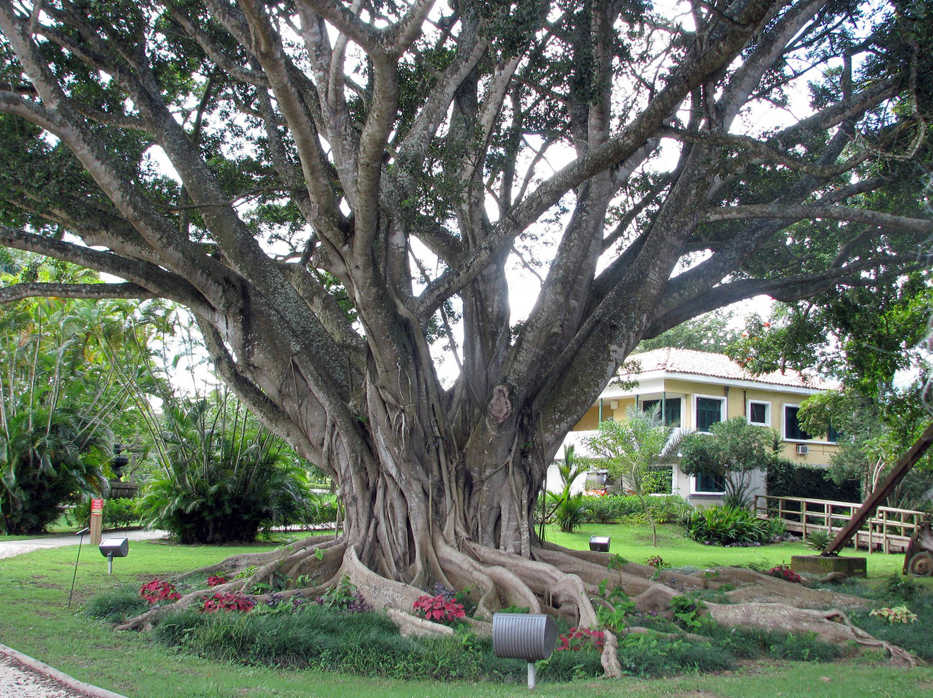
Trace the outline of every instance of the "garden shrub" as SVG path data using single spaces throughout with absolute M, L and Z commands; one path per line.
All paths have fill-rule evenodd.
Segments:
M 638 497 L 633 495 L 608 495 L 600 497 L 596 496 L 582 498 L 585 505 L 585 523 L 611 523 L 625 520 L 639 523 L 644 517 L 641 503 Z M 692 510 L 689 504 L 679 496 L 671 495 L 667 496 L 652 496 L 647 499 L 649 510 L 657 523 L 680 523 L 686 513 Z
M 238 404 L 231 404 L 226 396 L 188 401 L 171 400 L 164 405 L 165 430 L 162 438 L 160 474 L 147 485 L 139 510 L 147 524 L 168 530 L 183 543 L 208 543 L 249 542 L 255 540 L 260 528 L 301 521 L 308 510 L 307 476 L 283 441 L 264 428 Z
M 909 612 L 916 615 L 916 621 L 907 623 L 890 623 L 885 614 L 872 615 L 871 609 L 852 611 L 849 616 L 851 621 L 877 638 L 897 645 L 911 652 L 926 661 L 933 661 L 933 645 L 930 641 L 930 628 L 933 623 L 933 591 L 908 592 L 910 599 L 906 600 L 898 593 L 885 597 L 883 587 L 873 595 L 882 597 L 879 606 L 890 607 L 898 607 L 906 606 Z
M 860 487 L 857 479 L 852 479 L 839 483 L 834 482 L 827 469 L 796 464 L 782 459 L 776 459 L 768 465 L 766 478 L 767 484 L 767 491 L 770 496 L 781 496 L 807 498 L 852 502 L 862 502 Z
M 104 499 L 104 506 L 102 514 L 102 524 L 104 528 L 125 528 L 139 523 L 140 517 L 137 509 L 139 500 L 131 498 Z M 90 519 L 90 499 L 86 498 L 67 511 L 66 518 L 70 524 L 80 527 L 87 526 Z
M 722 545 L 739 544 L 758 544 L 772 541 L 771 525 L 765 520 L 759 519 L 746 509 L 717 506 L 694 512 L 690 517 L 686 527 L 689 536 L 700 542 Z
M 688 670 L 703 671 L 721 671 L 734 666 L 734 657 L 726 650 L 708 643 L 700 643 L 678 638 L 659 637 L 653 633 L 639 633 L 628 635 L 620 640 L 618 655 L 620 663 L 625 673 L 641 677 L 667 676 Z
M 148 609 L 149 605 L 145 599 L 141 597 L 135 586 L 131 585 L 124 585 L 113 590 L 96 595 L 88 601 L 84 608 L 84 613 L 91 617 L 100 619 L 113 623 L 119 623 Z

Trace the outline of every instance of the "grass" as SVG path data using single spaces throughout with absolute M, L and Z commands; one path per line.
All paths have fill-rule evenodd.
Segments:
M 183 654 L 150 642 L 146 637 L 135 633 L 115 633 L 107 624 L 89 619 L 77 610 L 93 595 L 128 584 L 136 586 L 158 574 L 169 575 L 216 562 L 232 554 L 269 549 L 270 545 L 226 547 L 169 545 L 155 542 L 131 542 L 129 557 L 114 560 L 114 576 L 108 577 L 106 560 L 88 545 L 81 551 L 73 608 L 66 608 L 77 548 L 72 547 L 43 550 L 0 561 L 0 641 L 82 680 L 131 696 L 325 696 L 349 693 L 382 696 L 496 696 L 525 695 L 524 684 L 379 679 L 308 670 L 285 670 L 220 662 Z M 541 695 L 625 696 L 762 696 L 799 695 L 805 685 L 810 696 L 844 696 L 869 693 L 880 696 L 913 696 L 933 692 L 933 670 L 927 667 L 909 670 L 891 668 L 880 656 L 864 655 L 856 660 L 833 663 L 759 662 L 714 675 L 687 674 L 675 678 L 646 680 L 629 677 L 614 681 L 540 682 L 536 692 Z M 661 549 L 651 548 L 647 530 L 638 526 L 587 526 L 563 541 L 557 531 L 549 531 L 548 540 L 579 548 L 586 547 L 591 532 L 612 535 L 612 551 L 638 562 L 655 553 L 675 565 L 740 564 L 747 559 L 779 562 L 804 548 L 793 544 L 755 548 L 710 548 L 676 536 L 674 527 L 660 527 Z M 888 568 L 900 567 L 902 556 L 873 555 L 869 560 L 869 574 L 884 575 L 874 559 L 892 558 Z
M 660 554 L 665 562 L 673 567 L 752 566 L 769 568 L 779 564 L 789 564 L 793 555 L 812 555 L 814 551 L 800 542 L 786 542 L 768 545 L 745 547 L 724 547 L 704 545 L 686 537 L 681 527 L 673 524 L 657 525 L 658 547 L 652 546 L 650 530 L 647 526 L 634 524 L 583 524 L 573 533 L 564 533 L 554 526 L 547 527 L 546 536 L 547 541 L 573 549 L 587 550 L 590 535 L 611 536 L 610 552 L 621 556 L 630 562 L 643 563 L 651 556 Z M 900 573 L 903 565 L 903 555 L 876 553 L 869 555 L 864 551 L 857 552 L 852 548 L 845 548 L 841 556 L 867 556 L 867 570 L 869 578 L 889 577 L 892 573 Z

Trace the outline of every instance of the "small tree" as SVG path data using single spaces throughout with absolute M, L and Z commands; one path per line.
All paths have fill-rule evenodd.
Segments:
M 652 545 L 657 545 L 656 524 L 647 500 L 651 483 L 650 475 L 656 467 L 675 458 L 681 439 L 680 432 L 674 427 L 663 425 L 659 415 L 650 415 L 631 409 L 624 423 L 611 420 L 600 422 L 598 435 L 588 439 L 588 445 L 603 458 L 611 475 L 622 479 L 624 484 L 638 497 L 644 514 L 651 525 L 652 535 Z
M 724 502 L 725 506 L 745 507 L 749 504 L 750 472 L 756 469 L 765 469 L 777 456 L 779 441 L 775 431 L 766 428 L 751 425 L 741 416 L 711 425 L 711 434 L 695 433 L 685 437 L 681 446 L 681 469 L 688 474 L 706 474 L 722 479 L 725 493 Z

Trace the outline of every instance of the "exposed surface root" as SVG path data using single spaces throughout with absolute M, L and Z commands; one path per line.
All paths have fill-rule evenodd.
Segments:
M 433 541 L 434 563 L 441 580 L 460 589 L 471 589 L 478 619 L 466 619 L 478 634 L 491 636 L 491 615 L 505 606 L 525 606 L 532 612 L 563 616 L 574 626 L 596 628 L 599 624 L 591 597 L 596 597 L 601 583 L 620 588 L 634 601 L 639 612 L 671 616 L 671 598 L 696 589 L 729 586 L 727 597 L 733 604 L 706 603 L 704 607 L 715 622 L 727 626 L 749 626 L 789 632 L 812 632 L 825 642 L 884 648 L 895 663 L 913 666 L 919 661 L 902 649 L 879 640 L 853 625 L 839 608 L 865 606 L 863 599 L 833 592 L 811 589 L 744 568 L 719 568 L 688 575 L 632 563 L 614 564 L 615 558 L 605 553 L 572 551 L 548 544 L 531 548 L 531 559 L 466 541 L 459 550 L 440 537 Z M 263 582 L 275 585 L 284 580 L 302 579 L 301 587 L 275 593 L 278 598 L 319 595 L 346 576 L 374 609 L 385 612 L 406 636 L 449 635 L 455 632 L 449 627 L 412 615 L 413 603 L 425 592 L 413 583 L 394 581 L 364 566 L 355 547 L 333 537 L 311 537 L 271 552 L 232 556 L 224 561 L 174 578 L 179 581 L 196 575 L 219 574 L 231 576 L 253 567 L 255 571 L 213 588 L 193 591 L 170 605 L 155 607 L 118 627 L 124 630 L 148 630 L 165 613 L 197 604 L 218 590 L 245 593 Z M 607 677 L 622 676 L 616 636 L 607 631 L 601 661 Z M 270 595 L 258 595 L 257 599 L 270 599 Z
M 833 609 L 824 611 L 802 608 L 776 603 L 746 603 L 730 605 L 707 603 L 706 609 L 712 618 L 721 625 L 754 627 L 787 632 L 814 632 L 822 641 L 841 646 L 851 641 L 863 646 L 880 647 L 887 650 L 895 664 L 915 667 L 920 661 L 901 648 L 873 637 L 863 630 L 853 625 L 842 611 Z

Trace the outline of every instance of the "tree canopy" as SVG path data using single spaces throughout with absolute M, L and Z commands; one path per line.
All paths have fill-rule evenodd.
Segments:
M 653 6 L 639 0 L 484 2 L 288 0 L 19 0 L 0 4 L 0 243 L 81 264 L 124 280 L 94 286 L 25 284 L 2 288 L 0 300 L 37 294 L 169 298 L 191 308 L 221 375 L 265 422 L 338 480 L 347 507 L 345 564 L 416 585 L 474 569 L 503 553 L 542 556 L 531 527 L 534 496 L 566 432 L 578 421 L 635 345 L 705 311 L 762 293 L 785 301 L 930 265 L 925 243 L 933 229 L 920 197 L 927 170 L 933 33 L 924 3 L 842 0 L 762 0 Z M 512 305 L 535 294 L 516 288 L 508 272 L 518 265 L 537 274 L 541 285 L 525 318 L 512 318 Z M 443 382 L 434 359 L 447 346 L 460 370 L 451 383 Z M 579 606 L 581 625 L 591 620 L 589 604 L 570 594 L 548 602 Z M 542 570 L 514 564 L 525 587 L 539 583 Z M 516 596 L 517 581 L 483 581 Z

